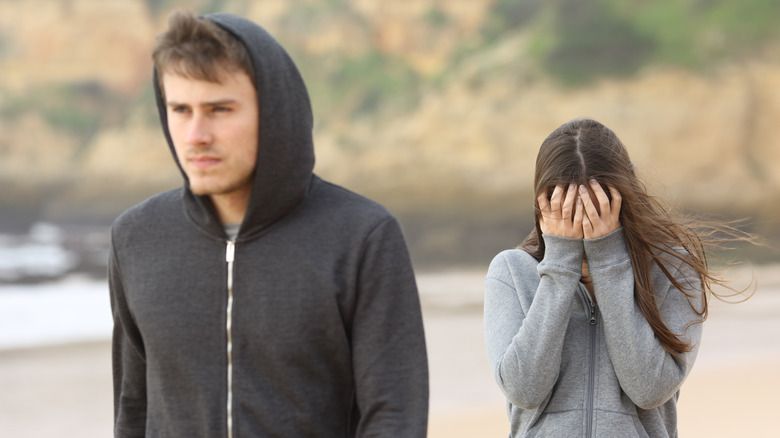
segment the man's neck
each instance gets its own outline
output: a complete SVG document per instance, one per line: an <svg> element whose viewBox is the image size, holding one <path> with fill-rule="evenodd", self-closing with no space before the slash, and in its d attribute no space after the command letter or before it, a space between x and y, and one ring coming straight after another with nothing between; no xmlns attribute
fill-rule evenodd
<svg viewBox="0 0 780 438"><path fill-rule="evenodd" d="M242 223L245 215L248 204L249 198L248 194L244 196L229 194L223 195L210 195L210 198L214 206L221 223Z"/></svg>

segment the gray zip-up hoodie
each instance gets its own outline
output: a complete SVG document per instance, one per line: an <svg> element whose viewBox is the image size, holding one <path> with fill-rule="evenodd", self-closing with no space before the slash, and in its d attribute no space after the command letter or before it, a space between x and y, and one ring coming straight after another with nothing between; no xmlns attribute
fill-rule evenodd
<svg viewBox="0 0 780 438"><path fill-rule="evenodd" d="M113 352L115 403L115 437L254 437L425 437L427 425L428 395L427 359L419 300L409 256L398 221L381 206L313 175L312 116L308 95L298 70L280 44L254 23L235 16L219 14L207 17L239 38L249 50L255 69L260 111L257 168L249 206L235 242L229 242L208 198L194 195L185 187L160 194L126 211L113 224L108 280L114 319ZM163 129L175 159L166 120L165 102L156 88Z"/></svg>
<svg viewBox="0 0 780 438"><path fill-rule="evenodd" d="M633 299L634 278L622 228L599 239L585 240L543 235L546 251L541 263L520 249L503 251L491 263L485 282L485 332L489 361L500 389L506 395L512 437L676 437L676 402L679 389L691 369L698 350L702 326L686 295L676 289L656 265L651 272L656 302L666 326L695 347L677 359L664 350ZM681 283L700 291L698 276L678 265L667 267ZM595 304L580 279L583 256L587 258L596 298ZM690 302L699 303L697 296Z"/></svg>

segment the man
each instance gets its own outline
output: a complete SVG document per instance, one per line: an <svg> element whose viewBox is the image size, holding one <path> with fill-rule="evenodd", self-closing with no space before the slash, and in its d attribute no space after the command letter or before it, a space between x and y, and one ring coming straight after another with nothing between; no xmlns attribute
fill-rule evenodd
<svg viewBox="0 0 780 438"><path fill-rule="evenodd" d="M175 13L155 49L155 90L164 133L184 179L184 187L154 196L120 215L112 229L109 279L115 327L113 339L116 437L183 437L425 437L427 425L428 393L427 359L419 300L407 250L398 222L381 206L313 175L312 116L308 94L298 71L284 49L264 30L248 20L225 14L196 17L186 13Z"/></svg>

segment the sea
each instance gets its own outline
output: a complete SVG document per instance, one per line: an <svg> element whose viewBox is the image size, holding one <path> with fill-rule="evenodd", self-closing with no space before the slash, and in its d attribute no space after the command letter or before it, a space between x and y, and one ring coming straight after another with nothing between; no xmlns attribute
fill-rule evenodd
<svg viewBox="0 0 780 438"><path fill-rule="evenodd" d="M0 232L0 351L74 343L110 340L113 325L106 275L109 246L109 225L61 225L37 221L24 232ZM750 357L779 357L780 349L780 266L776 263L762 266L747 266L731 271L734 286L740 289L754 282L758 286L753 297L741 304L728 304L715 299L710 300L710 317L705 324L707 334L702 353L697 361L700 367L706 363L721 364ZM482 336L481 320L484 268L476 270L463 269L448 271L418 273L417 281L426 321L426 332L434 335L440 330L451 331L468 326L470 330L455 338ZM741 301L740 296L725 301ZM431 349L438 348L432 341Z"/></svg>
<svg viewBox="0 0 780 438"><path fill-rule="evenodd" d="M38 347L48 345L111 339L112 321L106 275L109 241L108 226L65 226L42 222L32 223L26 232L0 233L0 350Z"/></svg>

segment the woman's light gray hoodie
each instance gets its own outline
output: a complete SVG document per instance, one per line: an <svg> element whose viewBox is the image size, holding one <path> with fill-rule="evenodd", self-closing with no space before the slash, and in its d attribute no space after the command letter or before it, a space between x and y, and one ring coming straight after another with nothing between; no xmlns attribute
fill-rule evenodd
<svg viewBox="0 0 780 438"><path fill-rule="evenodd" d="M666 326L694 346L693 350L676 358L664 350L634 300L634 280L631 262L625 245L623 229L619 229L601 238L586 240L543 235L546 251L541 263L523 250L507 250L497 255L490 266L485 283L485 331L488 356L497 383L506 397L513 437L677 437L676 403L680 387L691 369L698 350L702 326L686 295L676 289L655 264L651 272L657 307ZM679 282L700 291L700 280L693 273L678 266L667 266ZM583 256L587 258L596 298L595 304L580 281ZM689 300L699 304L698 295Z"/></svg>

